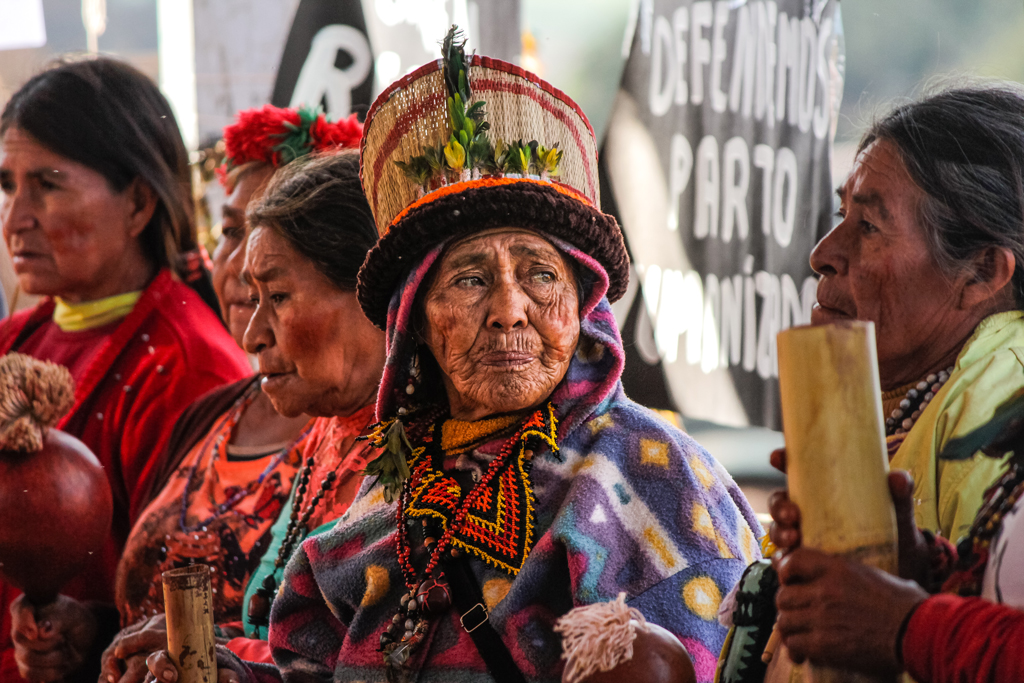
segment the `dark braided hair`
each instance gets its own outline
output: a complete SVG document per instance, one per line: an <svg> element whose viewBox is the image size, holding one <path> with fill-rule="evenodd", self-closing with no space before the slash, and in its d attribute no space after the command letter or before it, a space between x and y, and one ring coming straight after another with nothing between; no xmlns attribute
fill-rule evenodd
<svg viewBox="0 0 1024 683"><path fill-rule="evenodd" d="M377 242L377 232L371 211L362 189L359 177L359 153L353 149L332 153L303 157L284 166L275 173L262 197L248 209L247 216L250 227L264 225L278 232L298 251L309 260L341 290L354 291L359 270L368 251Z"/></svg>
<svg viewBox="0 0 1024 683"><path fill-rule="evenodd" d="M924 191L925 197L919 207L919 219L930 241L932 254L945 273L954 274L973 267L972 258L989 247L1003 247L1012 252L1017 262L1011 282L1017 308L1024 308L1024 92L1014 86L1002 84L953 88L916 102L900 106L871 126L860 142L858 153L877 140L886 140L895 145L914 182Z"/></svg>

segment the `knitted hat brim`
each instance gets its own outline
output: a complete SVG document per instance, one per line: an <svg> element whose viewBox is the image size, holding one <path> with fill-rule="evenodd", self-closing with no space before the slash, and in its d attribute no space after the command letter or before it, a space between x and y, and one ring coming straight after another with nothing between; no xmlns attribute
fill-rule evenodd
<svg viewBox="0 0 1024 683"><path fill-rule="evenodd" d="M620 227L614 218L548 184L525 179L521 182L467 188L412 207L403 213L369 252L358 274L357 296L365 315L377 328L385 329L389 304L404 275L434 246L447 239L461 237L493 228L510 227L529 229L561 239L596 259L607 272L609 280L608 298L612 303L622 297L628 286L629 260Z"/></svg>

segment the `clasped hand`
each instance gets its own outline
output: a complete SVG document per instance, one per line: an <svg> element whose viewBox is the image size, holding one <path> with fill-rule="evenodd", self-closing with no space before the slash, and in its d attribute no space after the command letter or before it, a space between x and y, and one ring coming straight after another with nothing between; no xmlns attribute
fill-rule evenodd
<svg viewBox="0 0 1024 683"><path fill-rule="evenodd" d="M907 472L890 472L888 481L896 511L899 540L900 579L875 568L801 546L800 511L784 491L777 491L768 502L773 521L769 536L778 549L773 559L781 584L776 599L778 610L777 627L793 661L804 662L873 674L895 674L902 670L898 643L902 626L912 610L929 595L917 582L924 582L929 562L929 553L924 537L915 525L913 510L913 482ZM772 453L772 464L785 472L785 451Z"/></svg>
<svg viewBox="0 0 1024 683"><path fill-rule="evenodd" d="M178 673L167 651L167 631L165 615L160 614L123 629L102 654L100 683L150 683L156 681L163 683L175 683L178 679ZM218 683L237 683L239 677L231 670L219 669L218 674ZM227 639L218 639L219 644Z"/></svg>
<svg viewBox="0 0 1024 683"><path fill-rule="evenodd" d="M21 595L10 606L15 659L21 676L28 681L47 683L58 681L75 673L85 662L97 636L97 619L86 605L70 597L60 595L53 601L44 605L34 605L25 595Z"/></svg>

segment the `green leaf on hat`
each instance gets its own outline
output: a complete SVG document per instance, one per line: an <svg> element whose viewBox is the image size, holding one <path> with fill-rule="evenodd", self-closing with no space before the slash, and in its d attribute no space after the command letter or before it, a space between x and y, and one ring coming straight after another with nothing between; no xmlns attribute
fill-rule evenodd
<svg viewBox="0 0 1024 683"><path fill-rule="evenodd" d="M521 139L511 143L497 138L493 143L485 134L492 127L485 119L485 101L472 102L472 95L466 70L465 40L457 27L452 25L442 44L442 71L447 93L446 106L450 128L447 143L442 139L435 144L422 146L423 154L402 162L395 162L407 178L422 186L424 192L428 192L434 178L441 178L442 184L452 181L451 173L457 174L461 179L468 170L476 178L477 174L502 175L506 173L537 174L542 178L557 175L562 154L557 143L548 148L534 140L525 144Z"/></svg>

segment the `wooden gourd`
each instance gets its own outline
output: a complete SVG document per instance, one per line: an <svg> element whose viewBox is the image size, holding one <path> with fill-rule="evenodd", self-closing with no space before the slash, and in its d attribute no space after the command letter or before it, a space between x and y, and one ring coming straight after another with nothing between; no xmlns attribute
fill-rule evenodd
<svg viewBox="0 0 1024 683"><path fill-rule="evenodd" d="M64 585L88 566L96 567L104 544L108 543L113 511L111 488L104 467L88 447L74 436L53 428L74 404L74 383L67 368L15 352L0 357L0 577L23 591L31 604L40 607L52 601Z"/></svg>
<svg viewBox="0 0 1024 683"><path fill-rule="evenodd" d="M167 571L162 574L163 582L168 648L168 653L178 672L178 683L217 683L217 672L210 567L202 563L190 566Z"/></svg>
<svg viewBox="0 0 1024 683"><path fill-rule="evenodd" d="M873 323L854 321L819 326L791 328L779 334L777 340L781 402L786 450L789 496L801 509L801 529L803 545L850 558L895 574L899 571L895 512L887 483L888 462ZM819 667L809 667L810 679L818 683L845 683L890 680Z"/></svg>
<svg viewBox="0 0 1024 683"><path fill-rule="evenodd" d="M633 644L633 656L609 671L595 673L584 679L583 683L621 683L627 681L636 681L640 683L696 683L696 676L692 661L688 653L677 637L662 627L648 622L643 629L638 629Z"/></svg>
<svg viewBox="0 0 1024 683"><path fill-rule="evenodd" d="M111 490L104 470L94 454L81 441L59 430L47 428L41 450L30 454L0 449L0 576L24 592L32 605L41 606L52 601L65 583L80 572L102 548L109 535L113 508Z"/></svg>
<svg viewBox="0 0 1024 683"><path fill-rule="evenodd" d="M619 683L623 681L635 681L643 683L695 683L696 677L694 666L688 652L677 637L667 630L645 619L640 611L627 605L625 601L626 593L622 591L615 600L584 605L571 610L556 621L554 630L562 636L563 658L566 662L560 683Z"/></svg>

